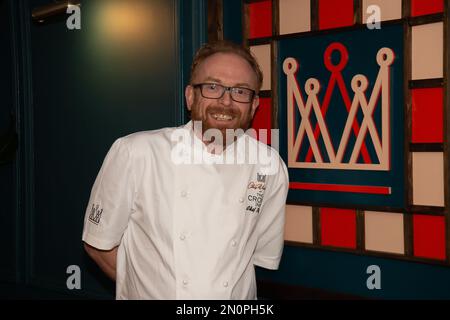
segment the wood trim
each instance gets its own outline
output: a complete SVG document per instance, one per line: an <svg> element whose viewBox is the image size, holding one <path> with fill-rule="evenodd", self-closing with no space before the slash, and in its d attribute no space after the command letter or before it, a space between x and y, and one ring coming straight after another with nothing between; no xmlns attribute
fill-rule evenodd
<svg viewBox="0 0 450 320"><path fill-rule="evenodd" d="M413 198L413 192L412 188L413 184L413 177L412 154L409 149L412 135L412 99L411 92L409 88L409 81L412 76L412 41L411 28L405 19L403 24L404 32L404 60L403 93L405 101L404 102L404 125L405 123L404 132L404 202L407 208L409 208ZM411 257L413 253L413 240L412 217L406 209L404 217L404 248L406 256ZM403 0L402 5L402 12L404 18L410 15L410 0Z"/></svg>
<svg viewBox="0 0 450 320"><path fill-rule="evenodd" d="M248 4L261 2L268 1L266 0L243 0L243 3Z"/></svg>
<svg viewBox="0 0 450 320"><path fill-rule="evenodd" d="M274 40L297 39L301 37L314 37L322 35L326 35L348 31L358 30L367 28L367 26L363 24L358 25L346 26L337 28L320 30L307 31L294 33L285 34L269 37L265 37L250 39L248 40L251 45L255 45L266 44L270 43L270 41ZM397 19L395 20L383 21L383 26L398 25L405 22L405 19ZM310 27L313 28L313 26Z"/></svg>
<svg viewBox="0 0 450 320"><path fill-rule="evenodd" d="M248 3L242 2L242 7L243 11L242 18L243 19L242 24L243 29L242 31L243 45L248 47L251 45L249 41L250 28L249 15L250 17L249 8L247 4Z"/></svg>
<svg viewBox="0 0 450 320"><path fill-rule="evenodd" d="M278 100L278 45L276 41L271 41L270 45L271 53L271 104L272 108L271 113L271 129L279 129L278 114L278 109L279 105ZM278 142L278 148L279 146L279 140ZM273 146L273 140L272 143Z"/></svg>
<svg viewBox="0 0 450 320"><path fill-rule="evenodd" d="M241 8L240 6L241 12L241 28L242 26L241 33L242 42L241 44L245 47L247 47L248 46L246 40L248 36L246 33L247 32L247 28L246 24L248 19L248 13L246 10L246 5L243 0L242 2L241 0Z"/></svg>
<svg viewBox="0 0 450 320"><path fill-rule="evenodd" d="M321 30L319 28L319 0L311 0L311 13L310 17L311 21L311 31L279 35L279 24L277 33L274 32L272 37L261 38L252 40L258 40L265 39L264 41L276 40L292 38L297 38L300 36L316 36L319 34L323 34L338 33L343 31L352 30L360 28L366 28L366 25L362 23L362 4L358 9L359 13L355 12L355 21L360 21L359 23L355 23L355 25ZM409 11L408 0L403 0L402 11L403 18L386 21L383 21L383 25L387 25L398 24L406 20L409 26L414 26L433 23L441 22L445 21L445 17L442 13L417 17L409 17ZM222 0L209 0L212 2L220 1ZM356 4L362 0L354 0ZM244 5L247 11L248 9L246 5ZM276 2L280 0L272 0ZM248 30L248 26L244 29ZM248 15L248 12L244 13Z"/></svg>
<svg viewBox="0 0 450 320"><path fill-rule="evenodd" d="M353 0L354 2L353 7L354 5L354 24L360 25L363 24L363 8L362 0Z"/></svg>
<svg viewBox="0 0 450 320"><path fill-rule="evenodd" d="M258 95L260 96L258 97L265 98L271 98L272 96L272 91L270 90L261 90Z"/></svg>
<svg viewBox="0 0 450 320"><path fill-rule="evenodd" d="M273 37L262 37L264 38L247 39L248 45L251 46L262 45L269 44L275 39L277 38Z"/></svg>
<svg viewBox="0 0 450 320"><path fill-rule="evenodd" d="M328 246L314 245L299 242L285 241L285 246L289 246L310 249L327 252L333 252L351 254L359 256L365 256L396 260L401 261L416 262L423 263L431 265L448 266L447 262L443 260L431 259L416 257L412 255L406 255L406 246L405 249L405 254L401 254L385 252L381 252L369 250L365 250L360 252L353 249L341 248Z"/></svg>
<svg viewBox="0 0 450 320"><path fill-rule="evenodd" d="M402 0L402 18L404 18L406 19L410 17L411 13L411 0Z"/></svg>
<svg viewBox="0 0 450 320"><path fill-rule="evenodd" d="M448 91L450 90L449 84L450 70L450 43L449 39L450 35L450 1L446 0L444 3L444 46L444 77L445 81L444 88L444 116L443 114L444 126L444 190L446 213L446 253L447 263L450 264L450 209L449 211L450 203L450 127L450 95Z"/></svg>
<svg viewBox="0 0 450 320"><path fill-rule="evenodd" d="M318 31L319 29L319 0L311 0L310 7L311 5L311 13L310 17L311 25L311 31L305 33L309 33L312 31Z"/></svg>
<svg viewBox="0 0 450 320"><path fill-rule="evenodd" d="M404 250L405 256L410 257L414 256L413 255L413 214L407 213L403 215L404 219L403 218L404 225Z"/></svg>
<svg viewBox="0 0 450 320"><path fill-rule="evenodd" d="M321 227L320 208L318 207L312 207L313 223L313 245L321 246Z"/></svg>
<svg viewBox="0 0 450 320"><path fill-rule="evenodd" d="M357 245L357 250L361 252L365 251L365 214L363 210L357 210L356 213L356 225Z"/></svg>
<svg viewBox="0 0 450 320"><path fill-rule="evenodd" d="M295 33L283 34L275 37L275 40L279 40L295 38L304 37L314 37L322 35L338 34L343 32L356 30L367 29L367 26L364 24L357 25L345 26L341 27L328 29L299 32ZM399 25L405 21L404 19L397 19L395 20L383 21L383 26L395 25Z"/></svg>
<svg viewBox="0 0 450 320"><path fill-rule="evenodd" d="M419 214L437 216L441 216L445 215L445 207L432 206L416 205L412 205L408 207L408 212L412 214Z"/></svg>
<svg viewBox="0 0 450 320"><path fill-rule="evenodd" d="M208 25L208 42L213 42L219 40L223 40L223 0L209 0L207 5Z"/></svg>
<svg viewBox="0 0 450 320"><path fill-rule="evenodd" d="M273 36L277 36L280 34L280 30L279 19L280 21L279 14L279 0L272 0L272 34Z"/></svg>
<svg viewBox="0 0 450 320"><path fill-rule="evenodd" d="M403 26L404 30L404 78L403 76L404 85L403 92L405 101L404 102L405 129L404 134L404 158L404 187L405 189L404 202L408 208L412 200L413 195L412 186L412 155L408 149L412 134L412 100L409 88L409 82L412 76L412 48L411 29L407 21L411 13L411 0L402 0L402 17L404 22ZM408 214L404 214L404 248L406 257L411 257L413 253L413 240L412 215Z"/></svg>
<svg viewBox="0 0 450 320"><path fill-rule="evenodd" d="M410 151L413 152L443 152L444 150L444 144L442 143L411 143L410 146Z"/></svg>
<svg viewBox="0 0 450 320"><path fill-rule="evenodd" d="M446 212L445 207L433 206L410 205L405 208L396 208L380 206L370 206L352 205L326 204L322 204L309 202L305 202L287 201L288 206L289 205L306 206L322 208L333 208L354 210L369 211L376 211L381 212L402 214L415 213L427 214L436 215L442 215Z"/></svg>
<svg viewBox="0 0 450 320"><path fill-rule="evenodd" d="M405 211L405 208L392 207L380 206L358 205L354 204L349 205L335 204L319 203L315 202L301 201L287 201L287 204L292 205L308 206L315 207L315 206L327 208L331 208L348 209L355 210L374 211L387 212L400 213Z"/></svg>
<svg viewBox="0 0 450 320"><path fill-rule="evenodd" d="M433 14L415 17L410 17L408 18L408 22L410 26L416 26L420 25L433 23L440 22L444 21L444 14L442 13L436 13L438 14Z"/></svg>
<svg viewBox="0 0 450 320"><path fill-rule="evenodd" d="M410 89L427 88L444 87L444 78L434 78L432 79L410 80L409 81L409 87Z"/></svg>

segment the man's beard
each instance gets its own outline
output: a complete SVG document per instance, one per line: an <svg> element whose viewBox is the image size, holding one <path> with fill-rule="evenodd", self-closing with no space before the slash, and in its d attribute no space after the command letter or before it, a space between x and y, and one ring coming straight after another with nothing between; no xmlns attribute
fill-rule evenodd
<svg viewBox="0 0 450 320"><path fill-rule="evenodd" d="M201 121L202 125L202 135L204 136L206 131L210 129L214 129L219 130L222 134L222 143L224 147L232 143L236 139L236 135L231 141L227 141L227 132L228 129L228 137L230 137L230 130L234 131L238 130L246 131L250 127L251 123L251 117L243 114L238 110L231 107L209 106L204 113L198 112L198 108L194 107L192 108L191 119L194 121ZM216 124L210 124L208 118L212 117L212 114L221 114L227 116L231 116L233 120L241 120L246 117L248 118L243 122L233 122L230 126L225 123L221 126Z"/></svg>

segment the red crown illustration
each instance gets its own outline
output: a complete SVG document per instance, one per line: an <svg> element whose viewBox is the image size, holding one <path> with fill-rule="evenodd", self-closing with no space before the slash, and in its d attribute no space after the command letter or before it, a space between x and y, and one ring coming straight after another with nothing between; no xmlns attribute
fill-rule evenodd
<svg viewBox="0 0 450 320"><path fill-rule="evenodd" d="M304 100L296 78L299 67L299 63L292 57L286 58L283 63L283 70L287 78L288 150L288 166L292 168L361 170L389 171L390 167L390 70L395 56L392 49L385 47L380 49L376 56L379 71L371 94L368 101L365 93L369 82L366 76L358 74L352 78L351 87L354 93L353 99L351 100L342 75L342 71L347 65L349 58L348 50L342 43L334 42L329 45L324 53L324 62L326 67L331 73L322 104L319 102L318 95L321 89L319 81L314 78L309 78L305 84L305 91L308 97ZM337 85L348 113L344 129L336 151L331 140L325 117L331 105L331 96L336 85ZM373 119L373 113L381 97L381 136L379 133ZM372 140L377 159L373 163L365 143L368 134ZM298 160L300 149L306 139L308 139L310 146L304 159ZM319 137L322 137L328 159L324 160L319 147ZM337 64L333 64L331 58L334 51L338 51L340 55L340 60ZM313 111L318 123L313 128L310 121L310 113ZM349 161L344 161L344 153L353 146ZM348 143L352 131L356 138L356 142L350 147ZM364 114L362 122L358 123L357 113L360 108ZM300 113L301 120L297 130L295 125L296 113ZM361 155L363 163L356 162Z"/></svg>

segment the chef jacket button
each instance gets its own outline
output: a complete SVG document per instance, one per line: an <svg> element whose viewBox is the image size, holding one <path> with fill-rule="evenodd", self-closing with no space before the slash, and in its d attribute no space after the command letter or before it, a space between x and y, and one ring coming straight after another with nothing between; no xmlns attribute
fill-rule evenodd
<svg viewBox="0 0 450 320"><path fill-rule="evenodd" d="M184 279L186 280L183 280L183 285L187 285L188 284L188 280Z"/></svg>
<svg viewBox="0 0 450 320"><path fill-rule="evenodd" d="M181 193L181 197L186 197L187 196L187 192L184 190L182 191L181 191L180 195Z"/></svg>
<svg viewBox="0 0 450 320"><path fill-rule="evenodd" d="M228 281L225 281L223 284L224 287L228 287Z"/></svg>
<svg viewBox="0 0 450 320"><path fill-rule="evenodd" d="M234 248L237 244L237 243L234 239L231 243L231 244Z"/></svg>
<svg viewBox="0 0 450 320"><path fill-rule="evenodd" d="M186 238L184 234L181 234L179 238L181 239L179 240L185 240L185 238Z"/></svg>
<svg viewBox="0 0 450 320"><path fill-rule="evenodd" d="M239 202L242 203L244 202L244 198L240 197L242 198L239 198Z"/></svg>

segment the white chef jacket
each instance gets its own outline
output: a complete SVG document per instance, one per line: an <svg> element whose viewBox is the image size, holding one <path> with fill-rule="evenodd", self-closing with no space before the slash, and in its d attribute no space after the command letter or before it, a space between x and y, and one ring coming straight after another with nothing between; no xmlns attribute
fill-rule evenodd
<svg viewBox="0 0 450 320"><path fill-rule="evenodd" d="M231 152L229 146L221 156L214 156L207 152L204 144L194 135L190 121L186 126L135 133L116 140L109 151L93 186L85 217L82 239L90 245L102 250L110 250L118 245L116 287L116 299L256 299L255 265L270 269L277 269L281 257L284 239L285 204L288 188L288 173L285 165L275 150L246 135L240 137L232 145L240 156L255 151L270 153L271 169L259 163L250 163L220 164L219 158ZM209 164L183 163L174 160L174 154L191 155L196 152L209 160ZM184 132L185 139L174 141L174 132Z"/></svg>

